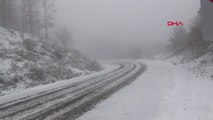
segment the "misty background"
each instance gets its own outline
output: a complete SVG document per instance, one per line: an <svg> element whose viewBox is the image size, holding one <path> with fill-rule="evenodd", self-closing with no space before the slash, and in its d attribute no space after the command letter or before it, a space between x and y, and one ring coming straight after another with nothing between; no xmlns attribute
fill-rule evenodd
<svg viewBox="0 0 213 120"><path fill-rule="evenodd" d="M56 14L56 20L60 26L65 26L70 30L74 46L84 53L94 58L104 58L111 57L122 56L122 57L126 55L136 48L140 48L146 54L155 54L163 51L167 43L172 31L173 27L167 27L167 21L179 21L183 22L184 26L187 28L190 22L200 9L200 0L157 0L159 1L153 0L55 0Z"/></svg>

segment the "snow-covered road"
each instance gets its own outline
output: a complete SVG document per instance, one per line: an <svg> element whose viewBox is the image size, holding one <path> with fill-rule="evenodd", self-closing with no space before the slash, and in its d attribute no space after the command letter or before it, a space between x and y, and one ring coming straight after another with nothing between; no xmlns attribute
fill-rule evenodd
<svg viewBox="0 0 213 120"><path fill-rule="evenodd" d="M115 94L110 98L97 105L94 109L81 116L78 120L213 120L213 81L208 80L203 78L196 78L196 75L185 69L184 68L167 63L156 61L141 61L147 65L147 71L143 74L134 82L130 86L126 87L120 91Z"/></svg>
<svg viewBox="0 0 213 120"><path fill-rule="evenodd" d="M35 88L31 90L25 90L29 92L21 93L19 98L16 95L12 94L8 96L0 97L0 119L3 120L9 120L7 119L14 120L61 120L74 119L93 107L96 104L109 96L114 93L118 90L129 84L137 78L140 74L146 70L146 66L140 63L127 62L118 64L119 67L103 74L97 75L91 78L88 77L88 76L83 79L79 79L79 81L69 83L65 81L64 85L60 82L53 85L47 85L41 90L37 90L42 87ZM13 98L14 95L17 98Z"/></svg>

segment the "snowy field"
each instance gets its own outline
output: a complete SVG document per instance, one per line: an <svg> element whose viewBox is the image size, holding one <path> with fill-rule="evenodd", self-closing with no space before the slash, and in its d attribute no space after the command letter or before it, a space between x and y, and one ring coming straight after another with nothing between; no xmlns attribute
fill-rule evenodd
<svg viewBox="0 0 213 120"><path fill-rule="evenodd" d="M77 120L213 120L213 81L206 79L208 78L201 77L197 78L195 74L188 70L180 66L176 66L171 64L157 61L152 61L144 60L143 63L147 64L147 71L140 76L137 80L130 85L121 90L108 99L99 104L92 110L86 113L81 117Z"/></svg>

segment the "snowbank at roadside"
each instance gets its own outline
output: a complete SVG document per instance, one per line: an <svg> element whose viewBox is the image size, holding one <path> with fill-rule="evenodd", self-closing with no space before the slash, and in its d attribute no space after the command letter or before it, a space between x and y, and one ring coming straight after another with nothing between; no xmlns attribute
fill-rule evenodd
<svg viewBox="0 0 213 120"><path fill-rule="evenodd" d="M53 83L45 85L42 85L35 87L27 89L18 89L15 91L13 91L7 95L0 97L0 104L2 104L6 102L12 101L29 96L32 96L41 93L45 91L47 91L62 87L66 85L71 84L76 82L80 82L87 79L93 78L93 77L101 75L112 71L118 68L119 66L115 64L102 64L102 66L104 69L102 71L86 75L74 78L61 81L60 81Z"/></svg>
<svg viewBox="0 0 213 120"><path fill-rule="evenodd" d="M210 50L204 54L198 57L193 57L192 53L193 52L189 50L183 51L181 53L171 56L171 53L161 54L157 56L155 56L155 59L162 61L168 62L173 64L176 65L184 67L189 70L195 73L197 77L207 77L205 78L213 80L213 47L212 45L209 49L211 48L211 50Z"/></svg>

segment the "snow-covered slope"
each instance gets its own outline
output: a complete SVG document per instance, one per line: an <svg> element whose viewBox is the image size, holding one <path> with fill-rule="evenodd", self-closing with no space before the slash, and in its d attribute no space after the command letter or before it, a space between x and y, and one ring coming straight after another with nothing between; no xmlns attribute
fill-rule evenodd
<svg viewBox="0 0 213 120"><path fill-rule="evenodd" d="M201 49L197 48L197 50L195 50L187 49L182 51L177 54L171 53L169 52L165 54L160 55L155 57L156 59L169 62L175 64L173 65L178 65L183 66L189 69L195 73L197 77L202 76L204 76L213 80L213 46L209 45L208 49Z"/></svg>
<svg viewBox="0 0 213 120"><path fill-rule="evenodd" d="M211 52L209 52L203 56L199 58L189 62L189 63L184 64L181 66L184 66L191 70L195 73L196 73L197 77L206 77L213 80L213 53Z"/></svg>
<svg viewBox="0 0 213 120"><path fill-rule="evenodd" d="M19 88L26 88L36 86L41 84L45 84L54 82L59 80L68 79L81 75L87 74L95 71L99 71L101 68L99 64L94 61L89 60L89 59L81 54L77 51L71 48L64 48L56 44L49 44L51 43L37 38L33 38L28 34L24 34L23 40L19 32L5 29L0 27L0 95L5 94L5 91L11 90L15 90Z"/></svg>

